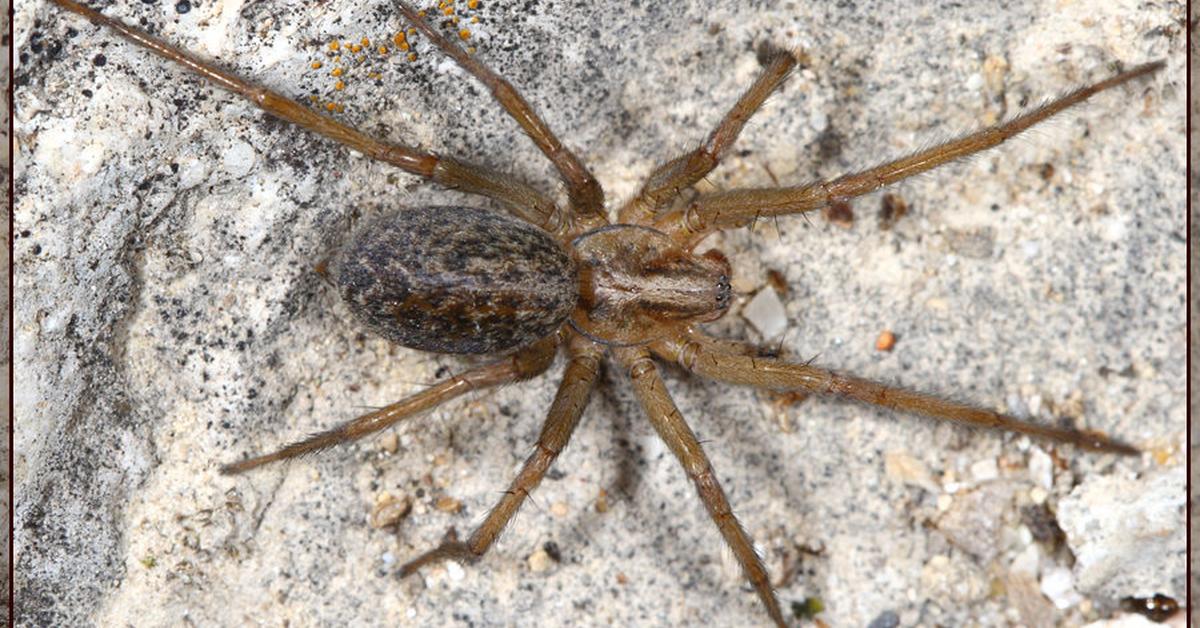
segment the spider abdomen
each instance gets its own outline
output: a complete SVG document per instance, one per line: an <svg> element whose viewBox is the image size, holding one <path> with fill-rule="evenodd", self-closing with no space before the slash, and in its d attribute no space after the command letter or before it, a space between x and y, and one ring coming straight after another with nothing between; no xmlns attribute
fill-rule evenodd
<svg viewBox="0 0 1200 628"><path fill-rule="evenodd" d="M527 345L552 332L565 321L577 302L577 273L574 261L554 239L538 228L502 213L453 206L404 209L380 218L360 229L337 257L332 272L340 294L360 321L374 332L405 347L441 353L476 354L500 352Z"/></svg>

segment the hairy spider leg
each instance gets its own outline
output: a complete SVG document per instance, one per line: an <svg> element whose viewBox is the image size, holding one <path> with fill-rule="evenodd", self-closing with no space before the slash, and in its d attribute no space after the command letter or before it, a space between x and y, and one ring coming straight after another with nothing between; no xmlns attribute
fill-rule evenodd
<svg viewBox="0 0 1200 628"><path fill-rule="evenodd" d="M550 366L556 353L559 337L557 333L540 340L526 349L489 364L465 371L407 398L270 453L222 466L221 473L229 475L241 473L274 461L285 460L317 452L380 431L406 418L435 407L469 392L529 379L542 373Z"/></svg>
<svg viewBox="0 0 1200 628"><path fill-rule="evenodd" d="M267 113L325 137L374 159L388 163L414 175L429 179L441 185L494 199L502 203L509 212L544 229L562 221L556 217L560 212L553 202L532 187L508 175L450 158L442 157L407 146L379 141L276 92L249 82L232 73L169 44L140 29L104 15L73 0L52 0L57 6L84 17L93 23L113 30L122 37L192 71L211 83L243 97Z"/></svg>
<svg viewBox="0 0 1200 628"><path fill-rule="evenodd" d="M729 383L776 390L801 390L813 393L848 398L889 409L967 425L1015 432L1053 441L1071 444L1088 450L1134 456L1140 452L1137 448L1097 432L1075 430L1037 424L985 409L823 369L809 365L730 352L705 335L692 329L683 338L661 341L653 345L652 350L663 359L677 363L685 369L700 376Z"/></svg>
<svg viewBox="0 0 1200 628"><path fill-rule="evenodd" d="M761 107L768 97L783 84L796 64L796 59L790 52L772 48L767 50L770 60L755 81L724 116L702 144L693 150L661 165L650 174L637 196L629 201L619 214L619 222L643 224L653 221L657 212L677 198L680 193L698 182L716 167L737 138L747 122Z"/></svg>
<svg viewBox="0 0 1200 628"><path fill-rule="evenodd" d="M786 626L781 609L761 559L755 551L752 541L732 511L730 504L700 443L672 400L650 355L643 347L615 349L615 354L629 373L637 396L656 432L680 462L717 527L739 562L746 578L750 581L774 622L779 626Z"/></svg>
<svg viewBox="0 0 1200 628"><path fill-rule="evenodd" d="M578 232L607 224L604 209L603 190L588 168L562 143L532 107L510 83L464 51L460 46L440 34L414 11L410 5L402 0L393 1L409 22L436 45L440 50L487 87L494 97L553 164L566 185L570 204L571 218L580 221Z"/></svg>
<svg viewBox="0 0 1200 628"><path fill-rule="evenodd" d="M549 410L533 452L500 500L466 542L459 542L452 531L440 545L405 564L400 571L400 577L411 575L424 566L447 559L466 561L475 561L487 552L526 499L543 478L572 435L588 402L604 353L602 346L573 333L567 349L570 357L558 390Z"/></svg>
<svg viewBox="0 0 1200 628"><path fill-rule="evenodd" d="M876 167L830 180L792 187L749 189L738 189L701 195L686 207L669 211L656 221L655 226L686 246L693 247L702 239L716 230L736 228L750 224L760 217L799 213L822 208L835 201L842 201L862 195L953 161L995 147L1031 127L1098 93L1160 70L1166 65L1163 60L1136 67L1091 85L1080 88L1009 120Z"/></svg>

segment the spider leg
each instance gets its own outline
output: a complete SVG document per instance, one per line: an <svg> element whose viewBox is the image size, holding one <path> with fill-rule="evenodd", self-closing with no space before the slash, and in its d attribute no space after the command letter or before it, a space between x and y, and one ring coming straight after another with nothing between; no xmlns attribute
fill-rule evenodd
<svg viewBox="0 0 1200 628"><path fill-rule="evenodd" d="M666 389L655 365L645 348L624 348L616 350L616 354L630 374L636 393L649 419L656 431L679 461L692 481L707 510L739 562L747 579L751 582L773 621L779 626L785 626L783 615L764 566L754 549L752 541L734 514L711 465L700 443L678 410Z"/></svg>
<svg viewBox="0 0 1200 628"><path fill-rule="evenodd" d="M501 202L513 214L553 233L560 229L563 221L560 211L552 201L530 186L503 174L453 159L441 157L412 147L382 142L269 89L254 84L232 73L169 44L140 29L104 15L73 0L52 0L57 6L84 17L93 23L111 29L125 39L188 69L210 82L241 96L267 113L325 137L374 159L394 165L409 173L426 178L445 186L488 197Z"/></svg>
<svg viewBox="0 0 1200 628"><path fill-rule="evenodd" d="M538 485L558 455L567 444L587 404L590 392L594 384L604 352L602 347L580 336L574 336L567 347L571 358L565 369L562 381L553 401L533 452L500 500L466 542L458 542L452 533L437 547L417 557L401 567L400 576L405 578L425 566L445 559L473 561L478 559L491 547L533 489Z"/></svg>
<svg viewBox="0 0 1200 628"><path fill-rule="evenodd" d="M652 347L653 352L663 359L676 362L687 370L704 377L735 384L778 390L801 390L819 394L839 396L891 409L974 426L1011 431L1049 440L1071 444L1088 450L1126 455L1139 454L1138 448L1096 432L1060 428L1033 423L989 410L819 368L806 364L796 364L774 359L758 358L722 350L712 339L694 330L682 338L657 342Z"/></svg>
<svg viewBox="0 0 1200 628"><path fill-rule="evenodd" d="M619 214L619 223L646 223L653 219L656 212L678 197L679 193L695 184L713 170L736 139L751 116L758 111L767 98L782 85L796 64L795 56L786 51L774 49L769 63L751 86L725 115L700 146L688 153L666 162L653 171L638 194L626 204Z"/></svg>
<svg viewBox="0 0 1200 628"><path fill-rule="evenodd" d="M588 168L563 144L532 107L509 82L469 55L458 45L443 36L424 20L408 3L401 0L393 0L406 19L445 54L487 87L494 97L553 164L567 187L573 217L579 218L588 228L605 224L603 190Z"/></svg>
<svg viewBox="0 0 1200 628"><path fill-rule="evenodd" d="M799 213L822 208L835 201L845 200L872 192L882 187L998 145L1031 127L1100 92L1153 73L1163 68L1166 62L1159 61L1138 66L1097 83L1077 89L1040 107L1003 122L899 159L863 171L842 176L836 179L792 187L729 190L700 196L688 206L668 212L656 221L655 227L671 235L678 241L693 246L713 231L745 226L759 217Z"/></svg>
<svg viewBox="0 0 1200 628"><path fill-rule="evenodd" d="M221 474L238 474L274 461L290 459L312 453L377 432L418 413L433 408L468 392L532 378L546 370L552 362L555 355L559 336L554 334L517 353L495 362L463 372L405 399L347 422L298 442L292 443L274 452L221 466Z"/></svg>

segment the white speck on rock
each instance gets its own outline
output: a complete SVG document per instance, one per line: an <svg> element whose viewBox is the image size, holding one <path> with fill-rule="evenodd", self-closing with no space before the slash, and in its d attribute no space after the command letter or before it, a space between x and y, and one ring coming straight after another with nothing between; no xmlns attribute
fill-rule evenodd
<svg viewBox="0 0 1200 628"><path fill-rule="evenodd" d="M972 465L970 469L973 477L977 482L985 482L997 479L999 475L998 465L996 459L985 459L977 462Z"/></svg>
<svg viewBox="0 0 1200 628"><path fill-rule="evenodd" d="M222 160L225 171L235 178L241 178L250 173L257 161L257 154L251 145L241 140L233 140L223 153Z"/></svg>
<svg viewBox="0 0 1200 628"><path fill-rule="evenodd" d="M462 566L456 562L451 561L447 563L446 569L449 580L456 582L461 582L465 576L465 572Z"/></svg>
<svg viewBox="0 0 1200 628"><path fill-rule="evenodd" d="M1054 603L1057 608L1061 610L1069 608L1079 603L1082 598L1074 587L1074 576L1067 567L1053 567L1045 571L1041 580L1041 592Z"/></svg>
<svg viewBox="0 0 1200 628"><path fill-rule="evenodd" d="M1077 558L1074 573L1079 591L1090 596L1099 596L1113 600L1129 596L1145 596L1162 593L1178 599L1183 598L1186 549L1185 505L1187 496L1184 478L1184 466L1180 466L1149 472L1137 478L1107 476L1088 478L1058 504L1058 521L1066 535L1068 545Z"/></svg>
<svg viewBox="0 0 1200 628"><path fill-rule="evenodd" d="M787 323L786 311L775 290L769 287L761 290L754 297L742 310L741 315L765 338L774 338L786 331Z"/></svg>
<svg viewBox="0 0 1200 628"><path fill-rule="evenodd" d="M1049 455L1039 447L1033 446L1030 450L1030 455L1028 467L1030 478L1035 484L1043 489L1050 490L1053 486L1053 462Z"/></svg>

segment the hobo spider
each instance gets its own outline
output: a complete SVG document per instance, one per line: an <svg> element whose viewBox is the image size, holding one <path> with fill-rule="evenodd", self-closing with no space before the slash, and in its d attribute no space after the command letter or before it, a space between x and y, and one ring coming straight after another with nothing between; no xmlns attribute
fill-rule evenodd
<svg viewBox="0 0 1200 628"><path fill-rule="evenodd" d="M736 524L698 444L665 393L646 348L658 356L717 379L786 388L800 386L962 420L997 422L999 415L851 380L835 379L810 367L754 358L741 350L729 352L700 334L691 324L717 318L729 305L728 269L722 256L691 256L690 249L707 230L740 226L755 221L781 192L764 190L749 209L732 193L711 193L671 210L667 205L679 189L689 187L716 163L675 161L650 180L666 183L647 190L622 210L620 221L655 225L657 229L625 227L604 229L599 192L593 178L532 118L525 119L567 184L569 204L566 212L540 193L479 169L437 160L414 149L390 148L291 106L266 98L268 110L328 133L368 154L440 182L482 193L513 208L513 213L543 228L574 254L575 269L555 255L516 276L515 284L546 286L575 272L582 279L582 309L574 309L569 326L552 333L576 303L575 296L547 288L545 303L532 311L548 315L521 330L490 324L481 327L497 333L462 334L454 326L432 336L407 327L391 328L371 306L378 302L360 282L345 274L353 262L376 259L372 254L335 260L330 272L348 300L377 330L411 346L460 352L505 351L538 341L534 349L469 372L487 385L527 376L546 368L553 353L541 336L562 336L571 356L560 393L551 408L548 429L525 470L475 537L474 556L486 549L509 515L543 474L578 419L602 354L608 352L633 376L635 389L656 428L683 462L775 621L783 619L746 535ZM331 444L381 427L381 417L391 422L470 387L453 378L354 425L350 433L332 433L281 452L232 465L235 471ZM464 221L454 232L431 234L449 241L478 229L488 234L510 234L519 251L545 245L547 239L493 215L466 210L451 210ZM778 213L818 208L831 195L851 197L876 188L876 177L841 179L842 188L820 186L790 193L787 202L810 198L811 203L784 207ZM370 248L382 232L399 241L415 230L445 226L433 216L424 215L424 222L395 222L413 217L407 214L358 237L347 250ZM651 293L638 275L648 267L665 268L700 281L700 286L680 293ZM749 105L738 109L748 114L780 83L793 61L786 54L770 58ZM1130 452L1124 445L1068 430L1008 422L1008 426L1096 448ZM431 320L470 323L485 309L525 312L523 301L493 306L454 307L455 317L435 316ZM646 257L617 274L599 279L629 257L612 255L615 248L633 242ZM658 297L650 307L634 301L612 308L623 286L637 286L633 292ZM722 125L728 135L715 135L719 153L736 137L741 121ZM417 560L424 561L463 554L462 545L450 544ZM1121 75L1122 82L1156 68L1150 65ZM438 260L439 250L429 250L412 261ZM408 240L408 250L418 250L424 240ZM509 97L509 110L523 111L521 104ZM360 274L378 276L371 263ZM488 245L484 238L474 238L472 246ZM437 32L427 31L424 36L438 42ZM663 322L664 312L673 312L670 323ZM436 307L422 304L418 312Z"/></svg>

